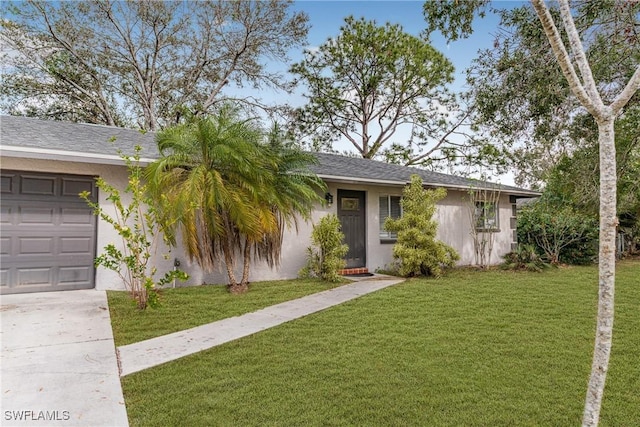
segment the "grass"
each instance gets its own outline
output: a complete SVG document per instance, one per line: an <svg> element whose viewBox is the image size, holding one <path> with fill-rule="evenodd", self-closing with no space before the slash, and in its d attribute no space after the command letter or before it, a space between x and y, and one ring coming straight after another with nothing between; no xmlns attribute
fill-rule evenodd
<svg viewBox="0 0 640 427"><path fill-rule="evenodd" d="M230 295L225 286L207 285L163 290L161 296L162 306L156 309L149 308L143 311L138 310L126 291L108 291L107 293L114 336L116 347L148 339L261 309L268 306L332 288L338 285L311 279L295 279L297 280L257 282L250 285L250 292L242 295Z"/></svg>
<svg viewBox="0 0 640 427"><path fill-rule="evenodd" d="M593 267L569 267L537 273L457 271L439 280L412 280L234 342L122 378L129 419L132 426L206 425L279 426L285 425L334 426L514 426L563 426L580 424L592 353L597 299L597 270ZM617 278L614 344L601 419L601 426L640 426L640 307L640 263L620 263Z"/></svg>

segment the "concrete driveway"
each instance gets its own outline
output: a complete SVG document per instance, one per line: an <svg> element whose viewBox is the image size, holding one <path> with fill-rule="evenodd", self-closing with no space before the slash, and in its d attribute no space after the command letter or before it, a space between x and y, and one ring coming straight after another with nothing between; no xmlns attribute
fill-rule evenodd
<svg viewBox="0 0 640 427"><path fill-rule="evenodd" d="M0 373L1 399L0 426L129 426L120 381L118 367L105 291L92 290L71 291L10 295L0 297L1 342Z"/></svg>

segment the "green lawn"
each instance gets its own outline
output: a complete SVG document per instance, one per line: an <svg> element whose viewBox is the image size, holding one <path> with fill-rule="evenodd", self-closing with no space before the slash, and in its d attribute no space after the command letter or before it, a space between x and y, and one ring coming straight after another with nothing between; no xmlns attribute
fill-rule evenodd
<svg viewBox="0 0 640 427"><path fill-rule="evenodd" d="M163 290L161 296L162 306L156 309L149 308L144 311L138 310L126 291L111 291L107 292L113 331L116 345L120 346L209 323L226 318L252 312L268 306L332 288L340 284L331 284L317 280L298 280L257 282L250 285L250 291L243 295L231 295L224 286L215 286L207 285Z"/></svg>
<svg viewBox="0 0 640 427"><path fill-rule="evenodd" d="M580 423L593 346L597 295L596 267L570 267L535 273L457 271L439 280L412 280L254 335L122 379L131 426L291 426L568 426ZM620 264L617 279L614 344L601 421L602 426L639 426L640 418L640 262Z"/></svg>

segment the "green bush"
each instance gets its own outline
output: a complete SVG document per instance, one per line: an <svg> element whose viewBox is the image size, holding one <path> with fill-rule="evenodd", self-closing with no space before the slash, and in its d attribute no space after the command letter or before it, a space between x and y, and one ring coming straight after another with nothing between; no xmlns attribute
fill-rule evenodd
<svg viewBox="0 0 640 427"><path fill-rule="evenodd" d="M318 277L325 281L336 282L340 281L339 271L345 267L346 263L344 257L348 251L348 245L343 244L344 235L340 230L341 223L335 214L329 214L321 219L318 224L314 225L311 237L313 246L307 248L307 262L304 268L299 272L299 276L303 278Z"/></svg>
<svg viewBox="0 0 640 427"><path fill-rule="evenodd" d="M505 262L500 266L504 269L515 270L523 270L539 272L548 267L551 266L539 256L534 246L526 244L520 244L516 250L508 253L504 257Z"/></svg>
<svg viewBox="0 0 640 427"><path fill-rule="evenodd" d="M422 179L416 175L412 175L410 184L404 188L401 204L403 213L399 219L387 218L384 225L386 231L397 232L397 241L393 248L393 255L400 263L399 273L406 277L428 275L441 276L443 267L452 267L460 257L455 250L442 242L436 240L437 224L432 218L435 212L437 201L443 199L446 195L446 190L440 188L436 190L427 190L423 188Z"/></svg>
<svg viewBox="0 0 640 427"><path fill-rule="evenodd" d="M579 212L569 205L562 203L562 201L543 196L537 201L524 208L519 212L517 221L518 239L520 243L534 246L537 252L553 264L563 263L572 264L591 264L597 259L598 243L598 226L596 218Z"/></svg>

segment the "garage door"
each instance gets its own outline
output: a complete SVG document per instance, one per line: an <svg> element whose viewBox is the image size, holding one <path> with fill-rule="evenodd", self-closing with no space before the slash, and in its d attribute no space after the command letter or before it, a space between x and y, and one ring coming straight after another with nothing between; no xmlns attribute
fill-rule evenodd
<svg viewBox="0 0 640 427"><path fill-rule="evenodd" d="M35 173L3 170L1 174L0 235L0 291L3 294L83 289L94 287L94 265L96 238L96 218L89 207L78 195L82 191L91 191L94 201L97 193L93 177L68 175Z"/></svg>

